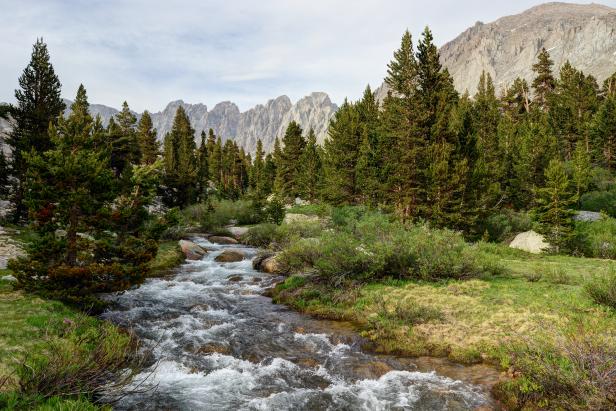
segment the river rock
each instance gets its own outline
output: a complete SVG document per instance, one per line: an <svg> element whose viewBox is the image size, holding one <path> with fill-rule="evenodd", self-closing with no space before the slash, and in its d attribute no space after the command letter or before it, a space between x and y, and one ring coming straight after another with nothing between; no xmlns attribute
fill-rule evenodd
<svg viewBox="0 0 616 411"><path fill-rule="evenodd" d="M215 258L215 261L220 262L226 263L231 262L236 262L241 261L244 259L244 255L241 251L237 250L224 250L222 253Z"/></svg>
<svg viewBox="0 0 616 411"><path fill-rule="evenodd" d="M363 379L377 379L392 370L390 366L384 362L380 361L368 361L370 362L361 363L353 369L354 373L358 378Z"/></svg>
<svg viewBox="0 0 616 411"><path fill-rule="evenodd" d="M238 244L238 242L235 238L223 236L210 236L208 239L210 242L218 244L229 245Z"/></svg>
<svg viewBox="0 0 616 411"><path fill-rule="evenodd" d="M200 260L208 252L200 246L190 241L186 240L180 240L178 244L185 256L189 260Z"/></svg>
<svg viewBox="0 0 616 411"><path fill-rule="evenodd" d="M230 348L224 345L215 343L210 343L202 346L198 348L196 352L199 354L205 354L205 355L209 354L218 353L226 355L230 354L231 352Z"/></svg>
<svg viewBox="0 0 616 411"><path fill-rule="evenodd" d="M519 249L531 253L535 254L539 254L544 251L550 248L550 244L546 241L544 236L532 230L524 232L517 235L510 244L511 248Z"/></svg>
<svg viewBox="0 0 616 411"><path fill-rule="evenodd" d="M227 280L231 282L239 282L243 280L243 277L240 275L234 275L227 277Z"/></svg>
<svg viewBox="0 0 616 411"><path fill-rule="evenodd" d="M226 228L231 234L235 239L239 240L242 236L248 232L249 228L247 227L229 226L231 227L226 227Z"/></svg>
<svg viewBox="0 0 616 411"><path fill-rule="evenodd" d="M281 269L279 261L278 261L276 256L274 255L263 260L261 264L261 271L265 272L266 273L276 274L281 272Z"/></svg>
<svg viewBox="0 0 616 411"><path fill-rule="evenodd" d="M255 270L261 270L262 264L264 260L275 255L273 252L265 251L263 251L258 254L252 261L252 268Z"/></svg>

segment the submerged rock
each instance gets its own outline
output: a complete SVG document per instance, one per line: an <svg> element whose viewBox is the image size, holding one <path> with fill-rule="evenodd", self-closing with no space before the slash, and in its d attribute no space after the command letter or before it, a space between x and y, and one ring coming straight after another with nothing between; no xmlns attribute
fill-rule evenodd
<svg viewBox="0 0 616 411"><path fill-rule="evenodd" d="M186 259L191 260L200 260L208 252L200 246L190 241L186 240L180 240L178 243L181 250L185 255Z"/></svg>
<svg viewBox="0 0 616 411"><path fill-rule="evenodd" d="M209 236L208 240L213 243L227 245L238 244L238 242L235 238L223 236Z"/></svg>
<svg viewBox="0 0 616 411"><path fill-rule="evenodd" d="M510 244L511 248L519 249L525 251L535 254L538 254L550 248L550 244L546 241L544 236L532 230L518 234Z"/></svg>
<svg viewBox="0 0 616 411"><path fill-rule="evenodd" d="M235 262L242 261L244 258L244 253L238 250L224 250L222 253L215 258L215 261L220 262L226 263L229 262Z"/></svg>

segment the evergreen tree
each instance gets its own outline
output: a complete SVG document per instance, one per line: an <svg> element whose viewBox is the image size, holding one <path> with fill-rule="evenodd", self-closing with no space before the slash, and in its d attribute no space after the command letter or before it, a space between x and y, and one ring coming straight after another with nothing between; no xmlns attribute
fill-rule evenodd
<svg viewBox="0 0 616 411"><path fill-rule="evenodd" d="M365 203L371 206L376 206L381 198L380 193L380 187L378 161L377 154L366 127L363 128L356 167L356 174L355 178L362 203Z"/></svg>
<svg viewBox="0 0 616 411"><path fill-rule="evenodd" d="M425 152L427 143L418 123L419 115L416 94L419 80L417 63L414 52L411 34L407 30L402 37L400 48L394 52L394 58L388 65L388 74L385 80L391 91L384 101L381 126L381 136L378 150L382 158L382 172L385 196L389 201L393 203L397 211L406 220L420 215L420 205L424 203L425 193Z"/></svg>
<svg viewBox="0 0 616 411"><path fill-rule="evenodd" d="M560 252L566 247L570 240L574 225L573 218L575 211L571 210L571 206L577 201L575 197L570 191L570 182L562 162L558 160L551 160L545 171L545 175L546 185L537 191L538 199L538 204L535 210L536 217L541 226L541 230L546 236L548 240L555 248L555 252Z"/></svg>
<svg viewBox="0 0 616 411"><path fill-rule="evenodd" d="M11 171L15 179L15 184L12 201L14 205L14 221L17 222L25 216L25 208L23 203L24 193L23 181L27 171L27 164L25 160L25 155L33 150L40 154L52 147L48 132L50 123L55 124L59 116L63 113L65 106L61 98L61 84L50 61L50 56L46 45L41 38L37 40L33 47L30 61L19 78L19 89L15 91L16 106L11 110L14 126L8 137L7 142L12 154Z"/></svg>
<svg viewBox="0 0 616 411"><path fill-rule="evenodd" d="M294 198L300 195L300 189L298 181L299 171L299 162L306 143L302 134L302 130L298 123L291 121L287 128L282 141L283 145L277 164L276 180L275 184L277 193L284 198Z"/></svg>
<svg viewBox="0 0 616 411"><path fill-rule="evenodd" d="M593 157L596 162L611 171L616 170L616 95L607 96L601 104L591 124L590 133L593 143Z"/></svg>
<svg viewBox="0 0 616 411"><path fill-rule="evenodd" d="M603 86L601 92L601 97L606 98L616 96L616 73L614 73L608 78L604 81Z"/></svg>
<svg viewBox="0 0 616 411"><path fill-rule="evenodd" d="M264 157L263 145L261 139L257 140L255 157L251 172L251 184L254 191L254 196L257 201L263 200L268 195L268 185L266 171L266 161Z"/></svg>
<svg viewBox="0 0 616 411"><path fill-rule="evenodd" d="M9 178L9 170L8 163L5 156L3 151L0 149L0 199L4 199L8 192Z"/></svg>
<svg viewBox="0 0 616 411"><path fill-rule="evenodd" d="M197 183L197 159L195 154L196 148L194 137L194 130L190 124L190 120L181 106L177 110L171 131L165 136L164 143L164 147L165 159L164 163L165 175L165 182L168 189L165 198L168 204L183 207L195 202Z"/></svg>
<svg viewBox="0 0 616 411"><path fill-rule="evenodd" d="M587 191L592 180L592 170L591 157L583 144L578 144L574 152L572 161L573 171L573 180L576 190L576 197L578 198Z"/></svg>
<svg viewBox="0 0 616 411"><path fill-rule="evenodd" d="M310 201L314 201L317 199L322 180L322 168L320 148L317 143L316 136L313 129L311 128L308 134L306 145L300 157L300 173L298 176L299 191L302 198Z"/></svg>
<svg viewBox="0 0 616 411"><path fill-rule="evenodd" d="M590 152L590 144L587 133L591 119L597 108L598 102L597 98L598 86L595 79L591 76L585 76L581 71L577 70L567 61L560 70L560 75L550 102L549 116L551 125L562 148L562 156L567 160L571 159L578 143L583 144L586 150Z"/></svg>
<svg viewBox="0 0 616 411"><path fill-rule="evenodd" d="M202 202L207 199L207 193L209 186L209 155L208 151L205 131L202 130L201 135L201 140L197 155L198 171L197 169L198 196L198 200Z"/></svg>
<svg viewBox="0 0 616 411"><path fill-rule="evenodd" d="M513 120L517 122L522 119L524 115L530 112L531 100L529 86L525 79L516 78L511 86L507 88L501 97L501 102L503 110Z"/></svg>
<svg viewBox="0 0 616 411"><path fill-rule="evenodd" d="M474 165L472 184L472 189L480 191L478 206L486 211L492 209L498 204L502 197L502 184L505 172L502 153L500 149L498 134L498 127L500 120L499 102L495 94L495 90L491 76L487 73L483 72L480 79L472 110L472 127L476 135L476 141L478 157Z"/></svg>
<svg viewBox="0 0 616 411"><path fill-rule="evenodd" d="M52 125L48 131L54 148L41 154L34 151L27 155L28 177L26 181L27 203L38 235L29 248L28 257L11 262L11 267L15 272L21 287L73 303L90 304L97 303L94 293L121 291L141 281L147 270L147 262L154 257L157 247L156 241L145 239L141 241L135 237L134 225L141 226L149 199L141 202L143 191L136 189L130 190L133 194L128 202L121 194L118 198L116 185L109 164L108 151L97 149L95 133L103 131L88 113L89 105L84 87L80 86L68 119L59 118L57 127ZM121 230L133 226L131 231ZM138 203L139 213L134 212Z"/></svg>
<svg viewBox="0 0 616 411"><path fill-rule="evenodd" d="M324 143L324 149L323 166L324 170L323 197L334 204L349 204L357 201L359 193L357 182L356 168L358 159L363 127L360 121L359 111L355 105L346 100L333 116L328 129L328 136Z"/></svg>
<svg viewBox="0 0 616 411"><path fill-rule="evenodd" d="M122 106L122 110L110 122L107 129L108 135L109 148L111 153L110 163L115 172L116 176L120 176L125 169L130 169L131 164L135 164L139 162L140 155L139 146L136 128L136 117L130 110L126 100Z"/></svg>
<svg viewBox="0 0 616 411"><path fill-rule="evenodd" d="M148 111L144 111L139 121L137 128L137 135L139 146L139 150L141 155L140 162L142 164L152 164L157 160L160 150L160 144L157 139L157 130L153 128L153 125L151 117Z"/></svg>
<svg viewBox="0 0 616 411"><path fill-rule="evenodd" d="M552 73L552 67L554 63L551 59L549 54L545 48L542 48L538 56L537 61L532 67L535 77L532 83L533 90L535 91L534 102L540 110L545 111L548 109L548 101L555 87L555 80Z"/></svg>

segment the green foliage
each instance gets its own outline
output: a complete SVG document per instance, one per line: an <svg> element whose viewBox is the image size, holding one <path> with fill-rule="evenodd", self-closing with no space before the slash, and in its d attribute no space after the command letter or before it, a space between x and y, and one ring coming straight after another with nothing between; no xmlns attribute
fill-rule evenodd
<svg viewBox="0 0 616 411"><path fill-rule="evenodd" d="M571 238L574 223L572 218L575 213L571 208L577 199L570 192L570 182L565 170L563 163L557 160L552 160L545 172L546 182L546 186L538 190L538 206L535 210L537 219L541 225L541 230L547 237L549 242L556 247L557 252L562 248L566 248Z"/></svg>
<svg viewBox="0 0 616 411"><path fill-rule="evenodd" d="M277 155L276 162L276 175L275 188L277 193L283 198L295 198L301 194L301 190L300 183L298 179L301 174L299 165L301 160L302 154L306 145L306 141L302 135L302 130L298 123L292 121L288 126L282 141L283 147Z"/></svg>
<svg viewBox="0 0 616 411"><path fill-rule="evenodd" d="M479 233L483 233L487 234L487 240L495 242L501 242L509 240L518 233L530 230L532 226L532 223L530 217L527 213L513 211L505 209L498 213L488 216L479 226Z"/></svg>
<svg viewBox="0 0 616 411"><path fill-rule="evenodd" d="M147 109L142 115L137 126L137 138L139 146L140 158L140 163L145 164L151 164L156 161L160 152L160 144L157 139L157 130L153 126L151 117Z"/></svg>
<svg viewBox="0 0 616 411"><path fill-rule="evenodd" d="M284 219L286 211L284 206L281 201L275 198L266 205L265 210L265 220L272 223L280 225Z"/></svg>
<svg viewBox="0 0 616 411"><path fill-rule="evenodd" d="M536 78L533 79L532 86L535 92L534 102L540 110L546 110L548 106L548 101L555 87L555 80L552 73L552 67L554 63L551 59L549 53L543 47L538 56L537 61L532 68Z"/></svg>
<svg viewBox="0 0 616 411"><path fill-rule="evenodd" d="M509 346L512 367L522 376L499 383L495 388L495 392L508 399L505 405L512 409L564 409L587 410L609 410L616 406L615 390L616 386L616 364L614 360L616 354L613 343L606 339L593 337L583 330L577 330L577 332L564 335L547 335L542 338L525 339Z"/></svg>
<svg viewBox="0 0 616 411"><path fill-rule="evenodd" d="M421 225L407 227L385 215L358 208L341 208L332 213L332 222L338 229L334 231L323 231L316 240L308 240L295 247L286 248L281 257L290 267L313 266L320 276L336 284L349 280L358 280L365 281L388 277L433 280L445 278L468 278L484 274L484 270L489 270L488 274L498 273L499 267L491 261L487 262L467 244L459 234L446 230L437 230ZM306 249L310 259L303 258Z"/></svg>
<svg viewBox="0 0 616 411"><path fill-rule="evenodd" d="M11 172L16 179L12 201L15 207L14 214L14 221L18 222L25 217L26 209L23 203L25 192L23 184L27 171L27 162L25 156L33 151L39 155L53 146L48 131L50 123L54 124L66 107L61 97L61 84L50 61L50 56L46 45L42 38L37 40L33 47L30 61L19 78L20 89L15 91L16 106L11 109L11 113L14 123L12 130L6 142L12 151Z"/></svg>
<svg viewBox="0 0 616 411"><path fill-rule="evenodd" d="M586 292L595 303L609 307L616 310L616 270L613 269L604 276L596 276L585 285Z"/></svg>
<svg viewBox="0 0 616 411"><path fill-rule="evenodd" d="M262 217L260 211L255 209L253 203L247 200L234 201L228 200L214 200L209 203L205 203L195 204L184 209L182 213L186 221L190 225L198 224L201 229L208 231L222 228L234 222L241 225L245 225L258 223Z"/></svg>
<svg viewBox="0 0 616 411"><path fill-rule="evenodd" d="M575 235L573 244L576 250L581 254L588 257L611 259L616 259L616 219L606 217L598 221L592 222L577 222L575 226Z"/></svg>
<svg viewBox="0 0 616 411"><path fill-rule="evenodd" d="M612 189L611 191L594 191L583 194L580 199L580 208L583 210L599 212L604 212L610 216L616 218L616 189Z"/></svg>
<svg viewBox="0 0 616 411"><path fill-rule="evenodd" d="M165 193L165 199L168 205L175 206L184 207L194 202L196 197L197 168L197 159L195 154L196 148L194 140L194 132L189 119L182 106L177 109L171 131L164 137L164 159L165 181L167 189Z"/></svg>
<svg viewBox="0 0 616 411"><path fill-rule="evenodd" d="M313 129L310 129L307 139L305 147L300 157L300 173L297 178L300 189L300 195L304 200L315 201L319 195L322 183L322 149L317 145L316 136Z"/></svg>

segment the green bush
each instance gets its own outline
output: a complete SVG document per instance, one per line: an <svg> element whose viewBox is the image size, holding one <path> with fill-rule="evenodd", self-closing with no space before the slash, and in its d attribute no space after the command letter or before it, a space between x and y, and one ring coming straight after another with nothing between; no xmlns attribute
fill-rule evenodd
<svg viewBox="0 0 616 411"><path fill-rule="evenodd" d="M616 259L616 219L612 218L606 218L595 222L577 222L572 242L572 248L578 253L588 257L611 259Z"/></svg>
<svg viewBox="0 0 616 411"><path fill-rule="evenodd" d="M502 242L508 240L513 236L518 233L530 230L532 226L532 222L529 215L526 213L509 210L502 210L501 212L488 216L482 224L480 224L479 231L481 233L487 233L487 240L494 242Z"/></svg>
<svg viewBox="0 0 616 411"><path fill-rule="evenodd" d="M243 243L256 247L260 247L263 248L268 247L271 243L276 241L279 235L278 232L278 225L269 223L264 223L252 227L243 235L241 239Z"/></svg>
<svg viewBox="0 0 616 411"><path fill-rule="evenodd" d="M283 254L284 258L290 261L289 267L314 267L319 275L334 283L340 283L347 280L356 280L365 281L390 277L405 279L411 278L429 280L449 278L468 278L486 274L491 275L499 274L503 271L502 266L495 257L488 258L466 243L460 234L449 230L435 230L423 225L405 226L388 215L359 208L343 208L333 210L332 219L337 228L333 230L323 230L320 236L308 243L304 242L298 247L288 247ZM309 252L304 251L303 247L309 248Z"/></svg>
<svg viewBox="0 0 616 411"><path fill-rule="evenodd" d="M599 276L595 277L585 285L585 290L595 303L609 307L616 310L616 270L611 270L606 276Z"/></svg>
<svg viewBox="0 0 616 411"><path fill-rule="evenodd" d="M580 208L583 210L599 212L604 212L612 217L616 217L616 189L611 191L593 191L582 195L580 199Z"/></svg>
<svg viewBox="0 0 616 411"><path fill-rule="evenodd" d="M197 225L202 229L208 231L221 228L234 222L240 225L256 224L261 221L262 215L259 209L251 201L241 200L237 201L223 200L218 201L213 201L209 204L203 203L192 205L183 210L183 215L187 223L191 225Z"/></svg>

